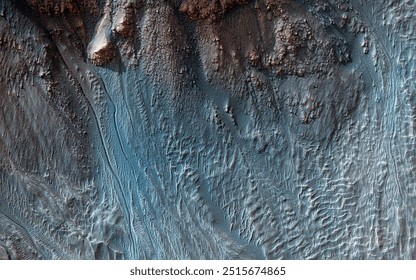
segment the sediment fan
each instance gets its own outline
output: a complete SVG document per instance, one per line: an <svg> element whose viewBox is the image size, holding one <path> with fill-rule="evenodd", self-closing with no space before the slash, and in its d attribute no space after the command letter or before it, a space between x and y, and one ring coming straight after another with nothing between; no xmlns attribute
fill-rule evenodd
<svg viewBox="0 0 416 280"><path fill-rule="evenodd" d="M415 150L415 22L416 6L414 1L334 1L223 0L145 1L3 0L0 6L0 259L401 259L416 258L415 209L416 205Z"/></svg>

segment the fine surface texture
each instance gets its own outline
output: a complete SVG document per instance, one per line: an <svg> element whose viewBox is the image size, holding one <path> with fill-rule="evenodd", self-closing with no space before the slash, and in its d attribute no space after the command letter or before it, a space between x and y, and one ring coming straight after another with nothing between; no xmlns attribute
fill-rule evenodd
<svg viewBox="0 0 416 280"><path fill-rule="evenodd" d="M312 1L286 0L1 0L0 9L0 259L416 259L416 59L416 4L414 0L316 0Z"/></svg>

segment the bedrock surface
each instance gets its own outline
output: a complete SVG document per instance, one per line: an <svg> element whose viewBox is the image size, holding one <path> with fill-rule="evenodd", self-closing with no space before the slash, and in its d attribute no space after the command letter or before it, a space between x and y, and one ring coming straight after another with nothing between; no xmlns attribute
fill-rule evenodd
<svg viewBox="0 0 416 280"><path fill-rule="evenodd" d="M121 1L27 0L3 0L0 6L0 259L416 259L416 184L415 101L416 3L411 0L392 1L332 0L307 1L285 0L125 0Z"/></svg>

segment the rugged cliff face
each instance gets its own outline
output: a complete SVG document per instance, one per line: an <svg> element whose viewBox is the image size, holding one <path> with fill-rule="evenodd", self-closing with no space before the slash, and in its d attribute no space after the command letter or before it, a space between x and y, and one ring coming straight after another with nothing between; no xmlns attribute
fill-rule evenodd
<svg viewBox="0 0 416 280"><path fill-rule="evenodd" d="M395 259L416 258L415 95L416 5L414 1L274 0L134 1L4 0L0 5L0 259L281 259Z"/></svg>

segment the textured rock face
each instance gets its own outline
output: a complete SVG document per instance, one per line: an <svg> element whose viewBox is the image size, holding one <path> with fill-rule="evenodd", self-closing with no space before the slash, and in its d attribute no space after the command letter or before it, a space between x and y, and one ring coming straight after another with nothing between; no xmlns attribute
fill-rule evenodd
<svg viewBox="0 0 416 280"><path fill-rule="evenodd" d="M224 0L218 1L204 0L200 1L194 0L186 0L181 3L180 11L186 13L190 18L194 20L203 19L209 19L213 20L221 18L226 12L234 7L234 6L248 3L248 0Z"/></svg>
<svg viewBox="0 0 416 280"><path fill-rule="evenodd" d="M347 1L339 0L303 1L242 0L200 1L82 1L44 0L0 1L0 259L311 259L416 259L415 226L416 211L415 144L415 1Z"/></svg>

